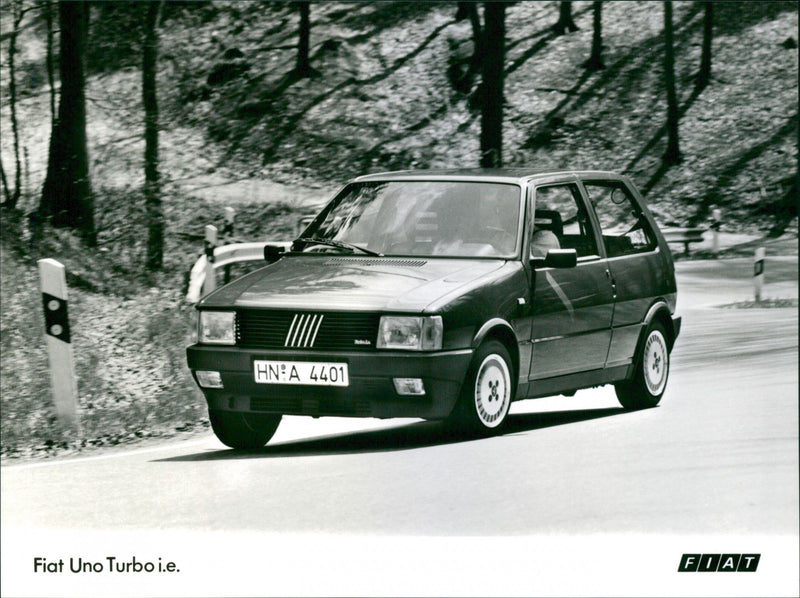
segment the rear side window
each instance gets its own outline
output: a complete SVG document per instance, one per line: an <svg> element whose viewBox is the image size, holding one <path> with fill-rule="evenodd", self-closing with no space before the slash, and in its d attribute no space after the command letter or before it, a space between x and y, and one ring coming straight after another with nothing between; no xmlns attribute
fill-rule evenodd
<svg viewBox="0 0 800 598"><path fill-rule="evenodd" d="M628 189L623 183L610 181L584 182L585 188L600 222L603 240L608 257L616 257L654 250L656 246L656 238L640 208Z"/></svg>

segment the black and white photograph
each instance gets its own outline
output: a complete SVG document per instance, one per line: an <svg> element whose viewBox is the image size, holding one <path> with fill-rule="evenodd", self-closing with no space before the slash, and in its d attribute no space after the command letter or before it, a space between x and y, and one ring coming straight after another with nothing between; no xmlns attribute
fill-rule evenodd
<svg viewBox="0 0 800 598"><path fill-rule="evenodd" d="M5 597L318 596L632 596L795 597L800 595L800 425L798 366L799 3L793 1L653 0L634 1L0 0L0 594Z"/></svg>

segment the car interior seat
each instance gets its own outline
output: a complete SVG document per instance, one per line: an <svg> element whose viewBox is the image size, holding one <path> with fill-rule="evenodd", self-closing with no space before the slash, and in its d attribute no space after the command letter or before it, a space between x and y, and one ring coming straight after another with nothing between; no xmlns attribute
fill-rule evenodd
<svg viewBox="0 0 800 598"><path fill-rule="evenodd" d="M560 214L557 210L536 209L534 217L534 231L539 230L548 230L554 233L559 240L563 235L563 222Z"/></svg>
<svg viewBox="0 0 800 598"><path fill-rule="evenodd" d="M547 253L550 249L561 249L561 237L563 234L563 224L560 213L554 210L541 210L537 209L534 218L534 230L531 240L531 255L535 257L545 257Z"/></svg>

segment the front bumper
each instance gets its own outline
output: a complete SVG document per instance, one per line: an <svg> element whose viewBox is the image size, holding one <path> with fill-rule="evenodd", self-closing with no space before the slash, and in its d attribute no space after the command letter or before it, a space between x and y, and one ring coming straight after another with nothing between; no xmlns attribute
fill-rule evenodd
<svg viewBox="0 0 800 598"><path fill-rule="evenodd" d="M449 415L458 398L473 353L471 349L433 353L381 352L260 351L232 347L196 345L187 348L188 364L193 373L197 370L214 370L220 372L224 389L201 388L211 410L298 415L390 418L395 417L413 417L440 419ZM252 361L256 360L347 362L349 372L349 387L334 387L269 384L255 383ZM416 396L397 395L392 378L422 378L426 395Z"/></svg>

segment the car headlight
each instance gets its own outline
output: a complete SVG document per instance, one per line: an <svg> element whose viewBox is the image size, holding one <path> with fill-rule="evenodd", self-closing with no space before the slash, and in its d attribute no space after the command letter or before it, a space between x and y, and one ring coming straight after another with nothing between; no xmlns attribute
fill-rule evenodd
<svg viewBox="0 0 800 598"><path fill-rule="evenodd" d="M426 350L440 350L442 346L443 328L441 316L381 316L376 347L380 349Z"/></svg>
<svg viewBox="0 0 800 598"><path fill-rule="evenodd" d="M203 310L199 312L198 329L198 342L205 344L214 344L235 345L235 312L231 311L207 311Z"/></svg>

